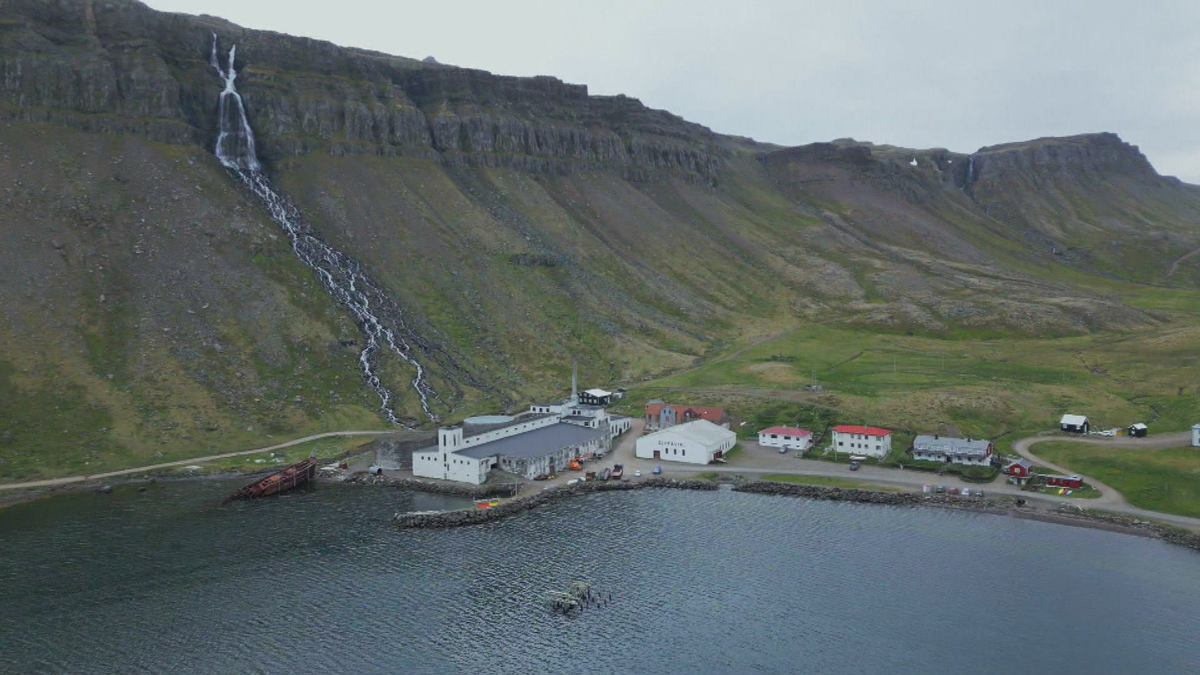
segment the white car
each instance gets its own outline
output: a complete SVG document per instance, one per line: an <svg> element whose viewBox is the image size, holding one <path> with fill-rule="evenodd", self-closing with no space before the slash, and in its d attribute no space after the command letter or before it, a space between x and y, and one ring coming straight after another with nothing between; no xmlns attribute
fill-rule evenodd
<svg viewBox="0 0 1200 675"><path fill-rule="evenodd" d="M635 470L634 475L634 477L641 477L642 473L640 470Z"/></svg>

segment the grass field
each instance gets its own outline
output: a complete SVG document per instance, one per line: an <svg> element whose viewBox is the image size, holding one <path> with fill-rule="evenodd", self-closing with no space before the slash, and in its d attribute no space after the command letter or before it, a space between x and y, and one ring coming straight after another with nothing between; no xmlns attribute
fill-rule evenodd
<svg viewBox="0 0 1200 675"><path fill-rule="evenodd" d="M1071 470L1094 477L1121 492L1131 504L1146 509L1200 518L1200 451L1187 447L1163 450L1131 449L1058 442L1042 442L1033 446L1032 451L1040 457Z"/></svg>
<svg viewBox="0 0 1200 675"><path fill-rule="evenodd" d="M1185 429L1200 418L1200 390L1189 368L1200 351L1200 324L1181 313L1172 322L1138 332L1041 339L1008 338L1004 339L944 338L880 333L843 327L807 325L693 368L634 387L628 399L633 402L656 398L687 403L725 405L744 426L737 427L741 438L751 438L760 428L773 424L797 424L819 433L832 423L870 423L907 434L934 432L995 439L1003 452L1013 440L1055 427L1064 412L1088 414L1096 428L1125 426L1141 420L1157 433ZM1164 291L1138 300L1171 310L1177 307ZM823 392L804 391L805 384L822 384Z"/></svg>

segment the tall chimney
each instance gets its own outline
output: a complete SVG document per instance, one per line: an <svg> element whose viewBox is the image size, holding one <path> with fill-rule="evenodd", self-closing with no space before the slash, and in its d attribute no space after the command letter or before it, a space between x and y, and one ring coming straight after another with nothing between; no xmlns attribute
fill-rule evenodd
<svg viewBox="0 0 1200 675"><path fill-rule="evenodd" d="M571 400L572 404L578 404L577 375L577 359L573 358L572 363L572 387Z"/></svg>

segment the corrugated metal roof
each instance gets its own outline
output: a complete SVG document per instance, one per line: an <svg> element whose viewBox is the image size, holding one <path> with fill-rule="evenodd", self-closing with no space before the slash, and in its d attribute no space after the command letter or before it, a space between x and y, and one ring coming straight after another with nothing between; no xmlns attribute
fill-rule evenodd
<svg viewBox="0 0 1200 675"><path fill-rule="evenodd" d="M925 453L977 457L985 457L988 453L988 449L991 445L990 441L985 440L944 437L937 437L926 435L918 435L913 442L913 450Z"/></svg>
<svg viewBox="0 0 1200 675"><path fill-rule="evenodd" d="M583 443L587 441L602 437L607 433L606 429L593 429L565 423L558 423L471 447L458 450L454 453L466 457L479 458L503 455L516 458L533 458L545 456L566 447Z"/></svg>
<svg viewBox="0 0 1200 675"><path fill-rule="evenodd" d="M807 436L811 436L811 431L795 427L779 426L775 426L761 430L759 434L772 434L792 436L802 437Z"/></svg>
<svg viewBox="0 0 1200 675"><path fill-rule="evenodd" d="M1064 414L1060 421L1060 425L1079 426L1087 422L1087 417L1082 415Z"/></svg>
<svg viewBox="0 0 1200 675"><path fill-rule="evenodd" d="M673 435L681 436L686 439L706 444L727 440L731 437L736 437L735 432L706 420L702 419L676 425L643 437L648 438Z"/></svg>
<svg viewBox="0 0 1200 675"><path fill-rule="evenodd" d="M832 431L839 433L861 434L869 436L876 436L880 437L890 435L892 432L886 429L857 425L840 425L833 428Z"/></svg>

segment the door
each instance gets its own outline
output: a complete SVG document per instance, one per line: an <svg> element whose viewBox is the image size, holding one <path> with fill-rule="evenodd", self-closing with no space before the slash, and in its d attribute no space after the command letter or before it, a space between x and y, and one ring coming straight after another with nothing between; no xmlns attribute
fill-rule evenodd
<svg viewBox="0 0 1200 675"><path fill-rule="evenodd" d="M657 460L660 459L661 454L659 450L654 450L653 453L653 459Z"/></svg>

